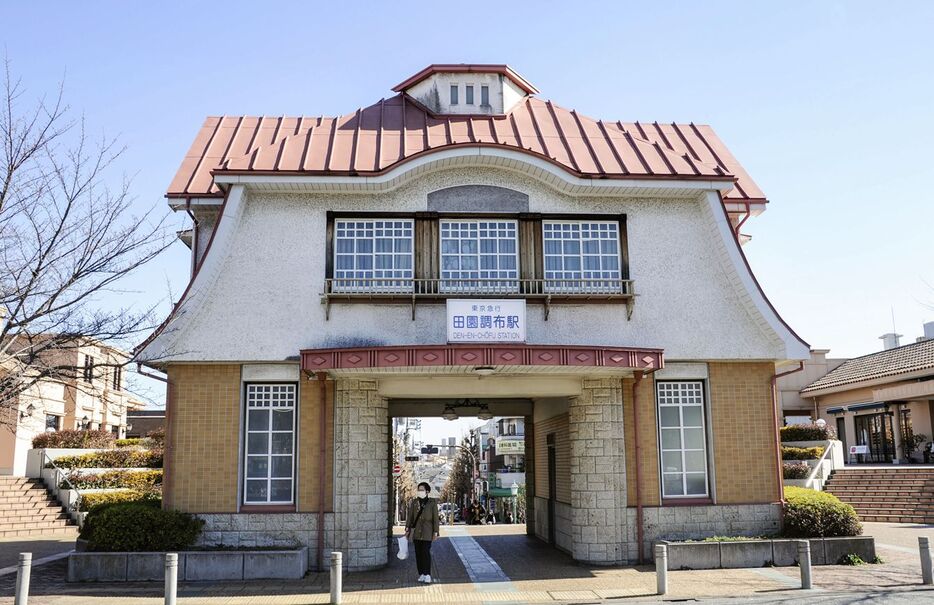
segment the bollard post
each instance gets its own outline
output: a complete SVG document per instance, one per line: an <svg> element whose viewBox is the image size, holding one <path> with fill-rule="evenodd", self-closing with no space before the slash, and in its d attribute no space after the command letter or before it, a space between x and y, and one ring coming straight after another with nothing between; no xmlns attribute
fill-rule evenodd
<svg viewBox="0 0 934 605"><path fill-rule="evenodd" d="M919 536L918 540L919 545L922 573L922 580L924 585L931 585L934 581L934 568L932 568L932 560L929 541L929 537Z"/></svg>
<svg viewBox="0 0 934 605"><path fill-rule="evenodd" d="M27 605L29 590L31 569L32 553L20 553L18 562L14 605Z"/></svg>
<svg viewBox="0 0 934 605"><path fill-rule="evenodd" d="M798 556L801 580L801 589L812 589L811 572L811 567L810 544L808 540L800 540L798 543Z"/></svg>
<svg viewBox="0 0 934 605"><path fill-rule="evenodd" d="M177 591L178 563L178 553L167 553L165 557L165 577L164 600L165 605L176 605Z"/></svg>
<svg viewBox="0 0 934 605"><path fill-rule="evenodd" d="M340 605L342 597L342 553L338 551L331 552L330 565L330 601L331 605Z"/></svg>
<svg viewBox="0 0 934 605"><path fill-rule="evenodd" d="M657 581L657 595L663 595L667 594L668 588L667 568L668 566L667 545L663 544L656 544L654 548L655 561Z"/></svg>

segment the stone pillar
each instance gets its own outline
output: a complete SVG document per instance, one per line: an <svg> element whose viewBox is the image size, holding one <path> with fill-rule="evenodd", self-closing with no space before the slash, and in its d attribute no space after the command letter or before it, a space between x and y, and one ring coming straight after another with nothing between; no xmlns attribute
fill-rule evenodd
<svg viewBox="0 0 934 605"><path fill-rule="evenodd" d="M627 525L627 502L622 383L620 379L608 378L584 381L581 395L570 400L569 417L572 555L575 560L593 564L624 564L628 562Z"/></svg>
<svg viewBox="0 0 934 605"><path fill-rule="evenodd" d="M342 550L344 567L348 571L366 570L380 567L388 563L389 501L389 454L388 401L378 395L376 381L340 379L335 382L334 459L334 532L330 543L334 550Z"/></svg>
<svg viewBox="0 0 934 605"><path fill-rule="evenodd" d="M535 527L535 474L536 456L541 454L535 450L534 443L535 439L534 428L534 419L532 414L524 417L525 445L524 455L525 467L526 530L527 535L536 536Z"/></svg>

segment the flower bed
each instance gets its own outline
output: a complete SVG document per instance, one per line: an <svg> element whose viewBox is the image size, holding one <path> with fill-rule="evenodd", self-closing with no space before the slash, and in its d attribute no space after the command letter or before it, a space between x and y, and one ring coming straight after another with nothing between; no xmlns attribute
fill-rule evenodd
<svg viewBox="0 0 934 605"><path fill-rule="evenodd" d="M101 505L110 504L121 502L130 502L161 501L161 490L157 488L153 488L152 490L146 491L126 489L84 493L81 496L79 507L79 512L88 512Z"/></svg>
<svg viewBox="0 0 934 605"><path fill-rule="evenodd" d="M807 479L813 469L805 462L801 461L795 462L783 462L783 478L787 480L798 480Z"/></svg>
<svg viewBox="0 0 934 605"><path fill-rule="evenodd" d="M825 448L823 447L812 447L802 448L798 447L782 446L781 450L782 460L807 460L818 459L824 454Z"/></svg>
<svg viewBox="0 0 934 605"><path fill-rule="evenodd" d="M55 466L68 469L73 468L161 468L163 464L163 450L114 449L72 456L57 457L54 462ZM51 468L53 464L49 463L45 468Z"/></svg>
<svg viewBox="0 0 934 605"><path fill-rule="evenodd" d="M59 489L122 489L151 490L154 486L162 484L163 470L126 471L122 470L113 470L100 473L91 473L73 472L68 475L67 480L63 479L59 484Z"/></svg>
<svg viewBox="0 0 934 605"><path fill-rule="evenodd" d="M111 432L99 430L62 430L60 431L41 433L34 438L31 445L35 449L66 449L77 448L81 449L102 448L114 448L115 437Z"/></svg>
<svg viewBox="0 0 934 605"><path fill-rule="evenodd" d="M824 441L837 439L834 429L828 425L807 424L803 425L788 425L780 428L780 437L782 442L811 441Z"/></svg>

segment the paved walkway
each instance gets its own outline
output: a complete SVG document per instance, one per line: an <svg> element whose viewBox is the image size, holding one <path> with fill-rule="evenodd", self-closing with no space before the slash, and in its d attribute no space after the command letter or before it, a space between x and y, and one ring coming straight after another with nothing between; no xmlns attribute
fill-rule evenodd
<svg viewBox="0 0 934 605"><path fill-rule="evenodd" d="M455 526L442 528L443 537L435 542L432 549L434 585L418 585L413 553L405 562L397 559L393 547L389 566L379 571L347 574L344 580L344 603L594 603L609 599L656 601L654 567L601 568L577 565L568 556L524 535L523 526ZM823 566L814 568L814 584L820 590L808 593L799 590L797 568L775 568L693 571L672 571L669 575L670 593L664 599L706 599L725 596L759 602L805 602L828 599L838 602L855 602L854 589L880 598L905 594L906 588L921 589L917 555L898 549L879 548L888 563L864 567ZM311 574L302 580L223 583L182 583L179 588L180 605L288 605L328 603L328 575ZM65 560L34 567L31 605L162 605L162 583L92 584L64 584ZM881 543L896 542L893 546L910 542L911 532L923 530L900 527L874 527L881 524L867 524L867 528ZM12 603L13 575L0 577L0 604ZM911 592L911 602L934 602L934 591Z"/></svg>
<svg viewBox="0 0 934 605"><path fill-rule="evenodd" d="M59 534L41 535L37 536L0 539L0 576L15 572L20 553L28 552L32 553L34 564L39 564L43 561L65 556L74 549L77 531L71 536L66 536Z"/></svg>

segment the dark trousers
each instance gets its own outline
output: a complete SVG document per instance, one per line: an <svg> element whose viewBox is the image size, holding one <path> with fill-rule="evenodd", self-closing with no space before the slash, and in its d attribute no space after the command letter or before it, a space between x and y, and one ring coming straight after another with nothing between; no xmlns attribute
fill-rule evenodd
<svg viewBox="0 0 934 605"><path fill-rule="evenodd" d="M419 575L430 575L431 571L431 556L430 552L432 541L420 540L413 540L414 545L417 568Z"/></svg>

